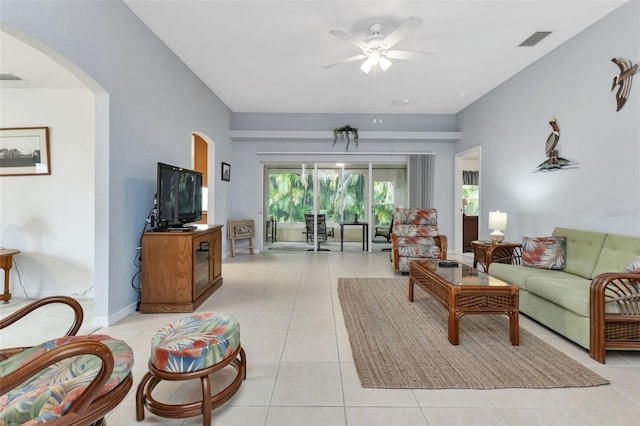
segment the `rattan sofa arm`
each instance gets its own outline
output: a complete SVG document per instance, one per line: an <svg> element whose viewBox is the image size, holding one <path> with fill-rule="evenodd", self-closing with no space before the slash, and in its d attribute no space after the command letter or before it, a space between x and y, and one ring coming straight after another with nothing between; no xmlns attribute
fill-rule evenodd
<svg viewBox="0 0 640 426"><path fill-rule="evenodd" d="M522 246L519 244L504 243L502 244L494 244L486 248L486 255L487 271L491 263L500 263L516 265L522 265Z"/></svg>
<svg viewBox="0 0 640 426"><path fill-rule="evenodd" d="M6 375L0 379L0 394L5 394L47 367L58 362L75 356L84 355L94 355L99 357L102 363L100 370L96 376L84 390L80 396L71 406L69 410L65 415L76 414L80 413L88 408L91 403L95 400L98 394L112 374L114 366L114 357L110 350L105 344L94 341L83 341L65 344L55 348L43 354L36 359L22 366L13 372Z"/></svg>
<svg viewBox="0 0 640 426"><path fill-rule="evenodd" d="M624 273L604 273L593 278L590 288L590 356L603 364L605 360L606 347L627 347L640 348L640 342L636 339L640 331L640 274ZM628 336L623 330L621 335L616 336L615 341L607 339L607 323L612 324L616 323L625 324L625 329L629 330ZM605 313L606 305L613 303L618 307L619 313L611 314Z"/></svg>
<svg viewBox="0 0 640 426"><path fill-rule="evenodd" d="M58 303L67 305L74 311L74 320L71 326L64 336L75 336L79 330L82 324L84 316L82 307L78 301L70 297L64 296L50 296L35 301L19 309L7 317L0 320L0 331L28 315L37 309L47 305ZM22 347L6 348L0 349L0 360L3 360L27 348Z"/></svg>

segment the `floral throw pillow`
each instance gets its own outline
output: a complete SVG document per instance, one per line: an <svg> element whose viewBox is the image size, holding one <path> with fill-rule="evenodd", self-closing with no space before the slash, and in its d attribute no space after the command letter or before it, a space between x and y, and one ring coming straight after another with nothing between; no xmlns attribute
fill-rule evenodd
<svg viewBox="0 0 640 426"><path fill-rule="evenodd" d="M566 260L566 237L540 237L536 238L528 237L523 237L522 254L522 262L524 266L536 268L560 270L564 269Z"/></svg>
<svg viewBox="0 0 640 426"><path fill-rule="evenodd" d="M640 256L638 256L627 265L623 271L625 273L633 273L640 274Z"/></svg>

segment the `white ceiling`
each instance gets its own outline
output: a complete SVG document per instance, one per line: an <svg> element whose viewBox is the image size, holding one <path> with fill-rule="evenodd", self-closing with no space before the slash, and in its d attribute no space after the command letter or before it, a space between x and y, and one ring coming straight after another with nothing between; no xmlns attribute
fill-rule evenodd
<svg viewBox="0 0 640 426"><path fill-rule="evenodd" d="M372 113L456 113L527 66L624 3L616 0L592 1L529 1L507 0L485 1L347 1L327 0L323 1L157 0L124 0L134 13L162 40L235 112ZM393 60L393 65L388 71L366 74L359 70L360 61L326 69L322 66L359 53L358 48L330 34L328 30L341 29L359 38L367 38L371 22L381 23L386 35L412 15L423 20L423 26L395 46L399 49L436 52L416 61ZM17 61L4 33L1 34L0 72L24 73L33 85L48 78L42 73L23 70L25 64L34 64L33 59ZM541 29L554 32L535 47L516 47L531 34ZM391 100L409 99L405 106L390 106Z"/></svg>
<svg viewBox="0 0 640 426"><path fill-rule="evenodd" d="M0 81L0 88L23 88L38 89L45 88L68 89L87 88L83 84L59 63L22 41L5 32L0 31L0 73L10 73L21 78L21 81Z"/></svg>

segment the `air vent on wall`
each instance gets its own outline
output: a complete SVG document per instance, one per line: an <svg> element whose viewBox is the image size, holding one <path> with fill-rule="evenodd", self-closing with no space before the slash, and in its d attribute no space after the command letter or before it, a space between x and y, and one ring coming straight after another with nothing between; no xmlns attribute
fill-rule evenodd
<svg viewBox="0 0 640 426"><path fill-rule="evenodd" d="M9 73L0 73L0 81L17 81L22 80L21 78L13 74Z"/></svg>
<svg viewBox="0 0 640 426"><path fill-rule="evenodd" d="M524 47L529 47L534 46L550 34L553 32L549 31L536 31L520 44L519 45L519 46Z"/></svg>

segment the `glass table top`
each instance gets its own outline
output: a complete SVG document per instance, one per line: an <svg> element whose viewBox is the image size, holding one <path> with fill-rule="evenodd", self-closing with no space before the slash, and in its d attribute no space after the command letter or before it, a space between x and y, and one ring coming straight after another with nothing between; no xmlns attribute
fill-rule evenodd
<svg viewBox="0 0 640 426"><path fill-rule="evenodd" d="M433 271L434 264L436 265L434 273L443 278L453 285L458 286L510 286L510 284L489 275L474 268L468 266L459 262L457 267L445 267L437 266L437 261L425 260L427 261L419 261L420 264Z"/></svg>

